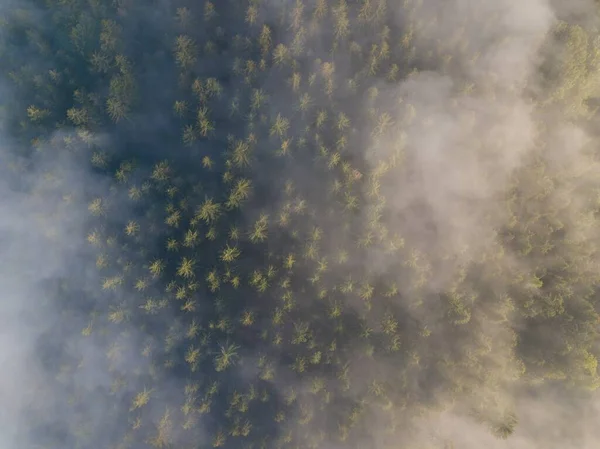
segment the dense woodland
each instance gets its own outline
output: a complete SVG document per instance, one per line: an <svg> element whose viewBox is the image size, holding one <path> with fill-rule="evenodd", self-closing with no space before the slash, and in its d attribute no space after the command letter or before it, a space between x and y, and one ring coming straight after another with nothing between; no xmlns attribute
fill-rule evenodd
<svg viewBox="0 0 600 449"><path fill-rule="evenodd" d="M23 447L110 448L462 448L427 424L443 413L462 417L507 444L520 430L519 398L555 395L565 401L586 401L599 386L600 166L597 136L600 55L599 32L594 22L559 10L520 73L518 56L500 67L487 56L513 37L503 28L506 17L485 2L410 0L21 0L0 5L1 121L7 181L40 211L36 227L50 244L64 245L64 227L75 250L68 274L45 281L35 307L55 320L38 338L36 349L47 380L24 411Z"/></svg>

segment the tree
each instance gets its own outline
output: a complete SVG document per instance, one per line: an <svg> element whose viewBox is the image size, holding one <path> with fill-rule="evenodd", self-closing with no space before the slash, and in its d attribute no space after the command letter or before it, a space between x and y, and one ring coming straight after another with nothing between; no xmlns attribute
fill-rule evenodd
<svg viewBox="0 0 600 449"><path fill-rule="evenodd" d="M206 137L215 130L214 124L208 116L208 108L204 107L199 109L197 116L197 124L199 132L201 136Z"/></svg>
<svg viewBox="0 0 600 449"><path fill-rule="evenodd" d="M199 220L203 220L206 224L210 224L216 221L220 216L222 212L220 204L215 202L212 198L206 198L202 204L197 210L195 215L195 219Z"/></svg>
<svg viewBox="0 0 600 449"><path fill-rule="evenodd" d="M223 371L235 363L235 362L238 357L238 352L237 352L240 348L239 346L231 343L227 343L223 345L220 345L220 349L218 354L215 358L214 362L216 371Z"/></svg>
<svg viewBox="0 0 600 449"><path fill-rule="evenodd" d="M230 192L229 198L226 203L226 206L231 209L234 208L239 207L242 203L245 200L249 197L252 189L252 183L249 179L243 178L238 180L233 188Z"/></svg>
<svg viewBox="0 0 600 449"><path fill-rule="evenodd" d="M88 112L85 108L71 108L67 110L67 117L74 125L79 126L84 126L88 124L90 120Z"/></svg>
<svg viewBox="0 0 600 449"><path fill-rule="evenodd" d="M183 257L177 270L177 274L187 279L194 277L194 270L195 260L185 257Z"/></svg>
<svg viewBox="0 0 600 449"><path fill-rule="evenodd" d="M191 37L185 35L181 35L177 37L175 45L175 56L177 64L185 70L189 69L196 63L197 59L197 48L195 43Z"/></svg>
<svg viewBox="0 0 600 449"><path fill-rule="evenodd" d="M347 5L346 0L339 0L337 5L333 9L333 15L335 20L334 27L335 36L337 39L341 39L345 38L349 31L350 23L348 16L348 9Z"/></svg>
<svg viewBox="0 0 600 449"><path fill-rule="evenodd" d="M139 224L136 222L132 220L133 221L129 221L129 222L125 228L125 233L129 236L134 236L139 232L140 228Z"/></svg>
<svg viewBox="0 0 600 449"><path fill-rule="evenodd" d="M287 132L290 126L290 123L288 119L284 117L280 114L278 114L272 126L270 131L270 135L276 135L283 138Z"/></svg>
<svg viewBox="0 0 600 449"><path fill-rule="evenodd" d="M237 246L230 246L228 243L225 248L222 250L221 255L221 259L225 262L232 262L236 260L240 255L241 253Z"/></svg>
<svg viewBox="0 0 600 449"><path fill-rule="evenodd" d="M241 168L250 167L250 158L251 148L248 142L242 141L237 141L234 147L232 156L232 160L236 167Z"/></svg>
<svg viewBox="0 0 600 449"><path fill-rule="evenodd" d="M515 429L518 424L518 419L516 415L512 412L508 412L504 414L503 419L499 422L494 423L492 426L492 431L493 435L500 439L506 439L512 435Z"/></svg>
<svg viewBox="0 0 600 449"><path fill-rule="evenodd" d="M140 408L144 406L149 402L152 391L144 387L143 391L137 393L132 402L131 406L130 411L133 411Z"/></svg>
<svg viewBox="0 0 600 449"><path fill-rule="evenodd" d="M268 227L268 216L265 214L261 214L260 218L256 221L250 234L250 238L252 243L256 243L265 241L267 237Z"/></svg>
<svg viewBox="0 0 600 449"><path fill-rule="evenodd" d="M289 56L289 50L285 45L280 43L275 48L273 52L273 61L276 66L278 66L282 65L288 60Z"/></svg>
<svg viewBox="0 0 600 449"><path fill-rule="evenodd" d="M123 101L115 97L107 98L106 106L107 112L111 119L116 123L123 119L127 117L129 109L128 105Z"/></svg>
<svg viewBox="0 0 600 449"><path fill-rule="evenodd" d="M27 108L27 114L30 120L34 123L39 123L46 119L46 118L50 116L50 111L47 109L42 109L32 105Z"/></svg>

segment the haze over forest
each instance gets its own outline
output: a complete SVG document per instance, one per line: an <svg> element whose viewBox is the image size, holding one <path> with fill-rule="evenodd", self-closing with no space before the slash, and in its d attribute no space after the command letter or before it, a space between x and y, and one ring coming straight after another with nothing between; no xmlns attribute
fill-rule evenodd
<svg viewBox="0 0 600 449"><path fill-rule="evenodd" d="M600 3L587 0L0 0L0 449L206 449L210 448L271 449L595 449L600 447L600 372Z"/></svg>

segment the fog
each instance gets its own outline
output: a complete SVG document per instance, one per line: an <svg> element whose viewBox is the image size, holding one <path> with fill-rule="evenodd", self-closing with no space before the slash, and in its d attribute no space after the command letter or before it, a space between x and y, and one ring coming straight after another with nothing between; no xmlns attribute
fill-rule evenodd
<svg viewBox="0 0 600 449"><path fill-rule="evenodd" d="M1 4L0 54L7 64L0 77L0 251L0 320L0 449L36 447L314 447L515 448L599 448L598 430L597 311L600 168L595 148L597 141L598 7L596 1L439 0L288 1L156 2L83 0Z"/></svg>

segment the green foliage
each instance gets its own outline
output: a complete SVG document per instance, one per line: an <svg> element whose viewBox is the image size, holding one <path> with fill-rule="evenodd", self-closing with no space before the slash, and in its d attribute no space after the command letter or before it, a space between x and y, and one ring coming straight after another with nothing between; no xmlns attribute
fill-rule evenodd
<svg viewBox="0 0 600 449"><path fill-rule="evenodd" d="M488 73L488 43L468 42L469 31L453 25L452 39L426 39L450 11L420 1L330 0L271 2L260 0L180 3L163 16L156 3L98 1L49 1L40 6L58 35L45 38L24 10L11 11L0 32L2 45L23 45L22 55L7 55L3 73L15 93L1 113L14 108L15 119L6 127L15 140L61 158L83 154L103 183L56 196L81 216L97 290L80 292L82 306L61 295L61 323L79 322L76 336L99 345L98 369L114 384L101 402L107 409L110 446L293 448L407 446L436 440L434 427L415 432L445 410L461 417L472 407L477 421L499 439L507 439L519 429L518 404L507 412L502 401L513 390L541 396L554 387L589 393L600 386L598 367L598 222L600 182L596 141L576 143L567 157L558 151L550 117L559 116L567 129L596 129L599 57L597 31L586 25L561 22L546 38L539 69L519 86L502 84L504 71ZM521 142L496 124L513 95L527 106L532 149L513 151ZM65 365L54 376L74 391L61 407L78 407L88 392L76 380L86 361L57 358ZM474 2L463 12L466 25L484 20L494 30L503 16L482 18ZM519 160L497 189L484 181L504 176L498 154ZM424 94L420 85L432 74L452 81L447 93L436 84ZM43 178L42 189L65 182L60 170ZM97 445L88 431L77 434L81 448ZM448 194L436 190L449 176L456 190ZM23 60L41 57L43 65ZM472 166L490 171L471 174Z"/></svg>

